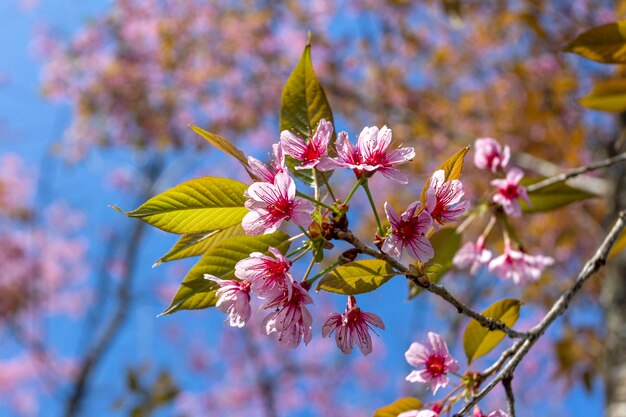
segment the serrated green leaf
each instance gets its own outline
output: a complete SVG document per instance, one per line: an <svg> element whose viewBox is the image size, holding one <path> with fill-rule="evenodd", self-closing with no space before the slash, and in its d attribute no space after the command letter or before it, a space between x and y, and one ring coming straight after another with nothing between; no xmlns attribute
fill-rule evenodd
<svg viewBox="0 0 626 417"><path fill-rule="evenodd" d="M596 110L610 112L621 112L626 111L626 80L622 79L611 79L607 80L601 80L596 82L591 92L586 96L579 99L579 104L585 107Z"/></svg>
<svg viewBox="0 0 626 417"><path fill-rule="evenodd" d="M266 252L270 246L275 247L284 253L289 248L289 236L279 231L268 235L254 236L238 236L218 243L208 250L196 265L189 271L169 306L161 315L167 315L179 310L203 309L214 306L217 301L215 292L218 287L217 283L205 279L203 274L210 274L223 279L234 279L234 267L238 261L247 257L253 252Z"/></svg>
<svg viewBox="0 0 626 417"><path fill-rule="evenodd" d="M237 236L241 236L245 234L241 224L237 224L222 230L217 230L206 233L192 234L188 234L181 236L174 246L165 254L154 263L153 268L165 262L196 256L202 255L213 246L217 243Z"/></svg>
<svg viewBox="0 0 626 417"><path fill-rule="evenodd" d="M563 49L566 52L571 52L576 53L588 59L604 63L622 64L626 63L626 21L622 20L616 22L610 23L595 27L580 34Z"/></svg>
<svg viewBox="0 0 626 417"><path fill-rule="evenodd" d="M205 233L213 230L224 229L240 223L249 210L243 206L246 199L242 196L248 186L240 182L226 178L204 177L184 182L150 199L135 210L128 212L124 212L127 216L140 219L151 225L168 232L183 234Z"/></svg>
<svg viewBox="0 0 626 417"><path fill-rule="evenodd" d="M332 112L323 89L319 82L313 67L311 57L311 45L307 43L299 62L289 77L282 91L280 117L280 131L287 130L298 133L305 141L315 129L319 121L323 118L334 124ZM300 171L294 170L295 163L293 158L287 156L286 163L297 178L309 185L313 184L313 170L304 170ZM331 145L335 142L333 138Z"/></svg>
<svg viewBox="0 0 626 417"><path fill-rule="evenodd" d="M225 153L237 159L244 167L249 168L248 162L243 152L239 150L236 146L227 139L220 136L216 134L211 133L199 127L194 125L190 125L190 127L193 131L201 136L215 147Z"/></svg>
<svg viewBox="0 0 626 417"><path fill-rule="evenodd" d="M368 260L355 261L338 267L323 277L319 282L315 291L323 290L339 294L352 295L364 293L372 291L384 284L392 277L399 274L387 262L376 259L366 259Z"/></svg>
<svg viewBox="0 0 626 417"><path fill-rule="evenodd" d="M435 254L431 260L426 263L425 268L426 275L430 282L438 283L443 275L452 268L452 260L459 249L461 245L461 234L458 234L454 228L447 227L441 229L429 238ZM409 280L409 300L420 294L424 290Z"/></svg>
<svg viewBox="0 0 626 417"><path fill-rule="evenodd" d="M468 359L468 364L474 360L487 354L499 344L505 336L505 333L499 330L491 331L482 326L476 321L472 319L465 330L463 338L463 344L464 350ZM508 327L512 327L517 321L519 317L519 311L522 303L518 300L514 299L504 299L494 303L481 313L483 316L505 323Z"/></svg>
<svg viewBox="0 0 626 417"><path fill-rule="evenodd" d="M573 187L562 182L528 193L529 198L532 206L528 206L524 201L520 201L523 213L529 213L544 212L554 210L575 202L597 197L595 194ZM521 184L527 186L538 183L546 178L534 178L528 177L522 179Z"/></svg>
<svg viewBox="0 0 626 417"><path fill-rule="evenodd" d="M403 412L408 411L414 410L418 410L422 407L422 403L418 399L410 397L405 397L397 400L393 403L383 407L376 410L373 417L396 417Z"/></svg>
<svg viewBox="0 0 626 417"><path fill-rule="evenodd" d="M454 155L440 165L435 171L444 170L445 176L445 181L450 181L461 178L463 165L465 156L469 150L469 146L467 146L454 154ZM429 187L431 176L425 183L420 196L420 200L423 202L425 201L426 193Z"/></svg>

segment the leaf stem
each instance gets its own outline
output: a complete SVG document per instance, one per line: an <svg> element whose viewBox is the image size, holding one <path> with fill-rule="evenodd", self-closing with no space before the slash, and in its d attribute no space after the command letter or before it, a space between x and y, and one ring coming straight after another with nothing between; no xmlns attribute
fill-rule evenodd
<svg viewBox="0 0 626 417"><path fill-rule="evenodd" d="M323 180L324 184L325 184L330 196L333 201L337 201L337 200L328 181L327 180L326 175L322 174L321 173L321 177Z"/></svg>
<svg viewBox="0 0 626 417"><path fill-rule="evenodd" d="M307 280L307 284L308 283L312 285L316 280L330 272L334 269L341 264L342 260L338 260L314 276Z"/></svg>
<svg viewBox="0 0 626 417"><path fill-rule="evenodd" d="M300 197L312 202L315 204L325 208L333 212L338 213L338 211L334 208L326 204L307 195L297 190L296 194Z"/></svg>
<svg viewBox="0 0 626 417"><path fill-rule="evenodd" d="M302 280L302 282L308 281L307 280L307 278L311 271L315 262L315 257L312 257L312 258L309 264Z"/></svg>
<svg viewBox="0 0 626 417"><path fill-rule="evenodd" d="M355 184L354 186L346 198L344 202L345 205L347 205L355 193L356 191L366 180L364 176L362 176Z"/></svg>
<svg viewBox="0 0 626 417"><path fill-rule="evenodd" d="M383 237L384 232L382 228L382 227L379 216L377 212L376 206L370 191L367 180L362 183L362 186L365 191L369 201L375 217L377 225L378 230L378 234Z"/></svg>

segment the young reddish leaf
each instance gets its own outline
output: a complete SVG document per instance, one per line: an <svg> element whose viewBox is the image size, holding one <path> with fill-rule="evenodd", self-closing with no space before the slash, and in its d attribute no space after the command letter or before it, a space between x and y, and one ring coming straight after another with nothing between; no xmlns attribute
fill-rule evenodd
<svg viewBox="0 0 626 417"><path fill-rule="evenodd" d="M150 199L135 210L128 212L124 212L116 207L113 207L130 217L141 219L151 225L168 232L180 234L206 233L215 230L227 228L241 223L243 218L249 211L244 205L245 199L243 195L248 186L240 182L231 179L211 177L203 177L182 183Z"/></svg>
<svg viewBox="0 0 626 417"><path fill-rule="evenodd" d="M468 364L474 360L487 354L500 343L505 336L505 333L497 330L491 331L482 326L476 321L472 319L465 330L463 338L463 344L464 350L468 359ZM483 315L492 319L501 321L510 327L514 325L519 317L519 311L522 303L518 300L514 299L504 299L494 303L481 313Z"/></svg>
<svg viewBox="0 0 626 417"><path fill-rule="evenodd" d="M332 111L312 65L311 54L311 44L307 43L299 62L289 77L282 91L280 117L280 131L287 130L298 133L305 140L315 129L320 119L324 118L334 124ZM308 185L314 184L313 173L309 170L293 171L294 161L292 157L286 157L287 163L296 177Z"/></svg>
<svg viewBox="0 0 626 417"><path fill-rule="evenodd" d="M591 92L586 96L579 99L580 105L595 110L610 112L621 112L626 111L626 80L618 79L610 79L608 80L601 80L596 82Z"/></svg>
<svg viewBox="0 0 626 417"><path fill-rule="evenodd" d="M461 178L463 165L465 156L469 150L469 145L468 147L463 148L439 166L435 171L444 170L445 174L445 181L449 181ZM420 200L423 202L425 201L426 193L429 187L431 176L425 183L420 196Z"/></svg>
<svg viewBox="0 0 626 417"><path fill-rule="evenodd" d="M387 262L376 259L366 259L368 260L355 261L338 267L329 273L320 280L315 291L323 290L339 294L352 295L364 293L372 291L386 283L390 278L398 274Z"/></svg>
<svg viewBox="0 0 626 417"><path fill-rule="evenodd" d="M230 238L246 234L240 224L237 224L222 230L216 230L206 233L190 234L186 234L180 237L176 244L164 255L155 262L153 268L165 262L201 255L217 243L222 242Z"/></svg>
<svg viewBox="0 0 626 417"><path fill-rule="evenodd" d="M578 36L563 49L566 52L571 52L576 53L588 59L604 63L622 64L626 63L626 20L601 25L584 32Z"/></svg>
<svg viewBox="0 0 626 417"><path fill-rule="evenodd" d="M391 404L387 405L376 410L373 417L397 417L401 413L406 411L417 410L421 408L422 404L418 399L410 397L405 397L397 400Z"/></svg>
<svg viewBox="0 0 626 417"><path fill-rule="evenodd" d="M576 188L570 186L562 182L527 193L531 203L529 207L524 201L520 201L523 213L531 213L551 211L565 206L578 201L582 201L591 198L597 197L595 194ZM527 187L532 184L538 183L546 178L537 178L527 177L522 179L521 184Z"/></svg>
<svg viewBox="0 0 626 417"><path fill-rule="evenodd" d="M193 125L189 125L190 128L218 149L227 154L237 159L244 167L248 168L249 166L248 162L243 152L239 150L236 146L227 139L220 136L216 134L211 133L197 126Z"/></svg>
<svg viewBox="0 0 626 417"><path fill-rule="evenodd" d="M203 309L214 306L217 301L215 293L219 285L204 278L204 274L210 274L223 279L234 279L234 269L237 262L247 257L253 252L266 252L271 245L284 252L289 248L289 236L279 231L268 235L254 236L239 236L220 242L207 251L195 266L189 271L169 306L161 315L167 315L179 310Z"/></svg>

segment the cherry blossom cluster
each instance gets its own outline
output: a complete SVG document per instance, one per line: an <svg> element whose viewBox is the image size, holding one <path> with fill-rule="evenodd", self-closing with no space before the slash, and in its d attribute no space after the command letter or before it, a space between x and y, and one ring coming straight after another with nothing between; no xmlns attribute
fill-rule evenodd
<svg viewBox="0 0 626 417"><path fill-rule="evenodd" d="M492 257L492 252L485 247L486 241L497 218L503 220L503 216L518 217L522 214L520 199L531 205L526 188L520 183L524 175L521 169L516 167L508 168L511 156L511 149L507 146L502 147L494 138L480 138L475 141L474 162L477 168L489 171L494 174L502 176L491 181L496 190L491 199L494 205L495 214L475 242L468 242L458 251L453 260L454 265L461 269L468 268L474 276L483 265L487 265L489 271L503 279L510 280L517 284L522 284L538 280L544 269L555 262L552 258L541 255L530 255L524 251L521 244L514 241L508 230L506 222L502 221L503 229L504 253L496 257Z"/></svg>
<svg viewBox="0 0 626 417"><path fill-rule="evenodd" d="M297 281L291 273L292 264L315 247L315 236L322 234L324 250L334 247L329 241L336 238L337 229L346 229L348 204L357 188L362 186L368 194L367 181L377 173L400 184L408 184L408 177L396 167L415 158L415 151L412 147L392 146L392 131L387 127L365 127L359 135L355 144L351 143L346 132L339 132L332 147L334 127L330 121L321 118L314 132L305 139L288 129L282 132L278 143L272 144L272 160L267 164L251 156L247 158L250 174L255 180L245 191L245 206L249 211L242 220L242 227L247 234L253 236L273 233L286 223L294 223L308 240L300 249L285 257L277 248L269 248L269 255L253 253L236 264L235 279L225 280L209 275L205 276L219 285L217 307L227 314L231 326L242 327L248 322L252 314L252 294L262 302L260 309L272 311L264 319L264 332L268 334L277 333L279 342L291 347L310 342L312 337L312 317L308 307L314 302L308 292L314 281L322 276L324 272L310 278L308 269L303 280ZM384 229L379 222L376 237L381 252L399 260L406 254L420 262L427 262L435 255L428 237L446 223L459 219L469 205L469 201L461 201L464 195L463 185L458 179L447 181L443 170L438 170L431 177L423 200L415 201L399 216L387 201L383 206L390 226ZM337 346L345 354L351 353L355 344L365 356L372 352L371 332L375 328L384 329L384 323L377 314L361 311L354 296L349 296L343 313L331 314L322 326L322 336L327 337L334 333ZM287 163L287 156L295 160L294 175L305 170L325 180L328 171L346 169L354 172L355 182L353 189L346 198L326 204L323 197L312 197L296 189L296 181ZM343 254L337 265L355 259ZM376 208L371 200L373 210L377 220ZM330 184L326 183L327 191L331 193Z"/></svg>
<svg viewBox="0 0 626 417"><path fill-rule="evenodd" d="M428 332L428 344L413 342L405 353L405 358L410 365L420 369L411 372L405 379L410 382L416 382L428 384L434 395L439 388L445 388L449 382L448 374L458 376L459 367L458 363L450 354L446 343L442 336L433 332ZM467 384L462 378L459 384L444 400L433 403L431 408L426 409L405 411L398 417L437 417L441 413L463 397L465 393L461 392L455 396L453 395ZM483 414L477 406L473 412L474 417L509 417L501 410L497 410L487 415Z"/></svg>

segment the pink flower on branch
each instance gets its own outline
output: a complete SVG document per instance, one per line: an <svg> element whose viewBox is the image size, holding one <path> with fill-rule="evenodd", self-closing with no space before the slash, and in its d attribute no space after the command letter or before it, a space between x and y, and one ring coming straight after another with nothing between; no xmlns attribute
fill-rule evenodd
<svg viewBox="0 0 626 417"><path fill-rule="evenodd" d="M486 169L495 172L506 167L510 159L510 150L509 146L502 147L495 139L489 138L480 138L475 141L475 147L474 162L477 168L482 169Z"/></svg>
<svg viewBox="0 0 626 417"><path fill-rule="evenodd" d="M314 210L313 204L305 199L296 197L296 187L292 178L287 174L282 172L275 175L274 183L264 182L258 182L251 185L244 195L249 198L244 205L251 210L242 220L242 227L248 235L270 234L276 231L284 221L292 220L296 224L300 226L308 226L311 221L311 214Z"/></svg>
<svg viewBox="0 0 626 417"><path fill-rule="evenodd" d="M476 405L473 411L473 417L509 417L508 414L503 411L499 409L494 411L488 415L483 414L479 407L477 406Z"/></svg>
<svg viewBox="0 0 626 417"><path fill-rule="evenodd" d="M437 417L439 414L432 410L411 410L400 413L397 417Z"/></svg>
<svg viewBox="0 0 626 417"><path fill-rule="evenodd" d="M434 251L430 242L424 235L430 230L432 223L432 219L426 210L417 213L421 206L421 202L417 201L409 205L406 211L399 216L387 201L384 206L386 215L391 225L391 234L386 238L381 250L386 253L396 258L400 258L405 248L410 256L422 262L430 260L434 255Z"/></svg>
<svg viewBox="0 0 626 417"><path fill-rule="evenodd" d="M266 303L261 307L266 309L275 308L276 311L267 316L264 321L266 333L269 334L276 332L278 335L278 341L288 347L294 348L298 346L303 339L306 345L311 341L312 335L312 317L306 306L308 304L313 304L313 300L302 286L295 281L293 284L293 290L290 295L286 290Z"/></svg>
<svg viewBox="0 0 626 417"><path fill-rule="evenodd" d="M489 264L489 271L504 279L510 279L516 284L524 284L529 281L535 281L539 279L544 269L548 266L553 265L554 259L550 257L539 255L532 256L520 251L512 249L509 243L505 243L505 253L492 260Z"/></svg>
<svg viewBox="0 0 626 417"><path fill-rule="evenodd" d="M216 307L223 312L228 314L228 319L230 322L230 326L242 328L251 317L250 294L250 283L246 281L228 280L224 280L209 274L204 274L205 279L216 282L220 287L216 292L218 299Z"/></svg>
<svg viewBox="0 0 626 417"><path fill-rule="evenodd" d="M445 174L444 170L438 170L431 176L429 187L426 193L426 208L433 220L433 226L438 230L438 225L442 225L446 222L457 220L465 211L469 206L469 201L460 201L464 194L463 186L460 180L445 181Z"/></svg>
<svg viewBox="0 0 626 417"><path fill-rule="evenodd" d="M524 186L518 184L523 177L523 172L518 168L512 168L507 174L505 179L500 179L492 180L490 183L498 188L498 193L493 196L493 201L498 204L500 204L507 215L515 217L519 217L521 214L521 207L518 199L522 199L529 205L531 204Z"/></svg>
<svg viewBox="0 0 626 417"><path fill-rule="evenodd" d="M306 143L298 136L287 130L281 131L280 144L285 153L291 156L303 164L295 168L299 170L314 168L319 162L321 158L327 155L328 148L333 130L332 123L322 118L319 122L313 137Z"/></svg>
<svg viewBox="0 0 626 417"><path fill-rule="evenodd" d="M490 261L492 257L492 252L484 248L484 238L480 237L476 242L468 242L460 248L453 258L453 263L457 268L462 269L470 267L470 274L475 275L480 267Z"/></svg>
<svg viewBox="0 0 626 417"><path fill-rule="evenodd" d="M362 312L357 305L354 296L349 296L344 314L332 314L324 324L322 328L322 336L326 337L335 332L336 343L340 350L345 354L351 354L355 341L361 351L365 356L372 352L372 341L369 332L374 326L384 330L385 326L379 316L373 313Z"/></svg>
<svg viewBox="0 0 626 417"><path fill-rule="evenodd" d="M274 257L258 252L251 253L249 257L241 260L235 265L235 276L250 283L252 291L260 298L272 298L286 291L289 296L292 294L294 280L289 271L292 264L277 248L269 247L268 250Z"/></svg>
<svg viewBox="0 0 626 417"><path fill-rule="evenodd" d="M288 173L287 169L285 165L285 158L280 144L272 144L274 159L271 161L269 166L255 158L250 156L248 158L248 163L253 174L262 180L273 184L277 173Z"/></svg>
<svg viewBox="0 0 626 417"><path fill-rule="evenodd" d="M410 410L402 413L398 414L398 417L436 417L440 414L438 414L432 410Z"/></svg>
<svg viewBox="0 0 626 417"><path fill-rule="evenodd" d="M424 369L412 371L406 378L406 381L428 383L434 394L441 387L446 387L449 381L447 374L450 372L456 372L460 369L458 363L449 354L446 343L440 335L429 331L428 336L430 346L426 346L419 343L412 343L410 347L405 354L405 358L410 365L417 367L424 367Z"/></svg>
<svg viewBox="0 0 626 417"><path fill-rule="evenodd" d="M406 175L394 168L394 166L411 160L415 157L414 147L400 147L390 151L389 149L392 139L392 131L384 125L379 131L378 127L365 127L359 136L355 147L350 143L346 132L339 133L336 143L337 158L323 158L318 166L318 170L325 171L340 168L348 168L353 170L358 179L362 176L370 177L379 171L383 176L405 185L408 181Z"/></svg>

